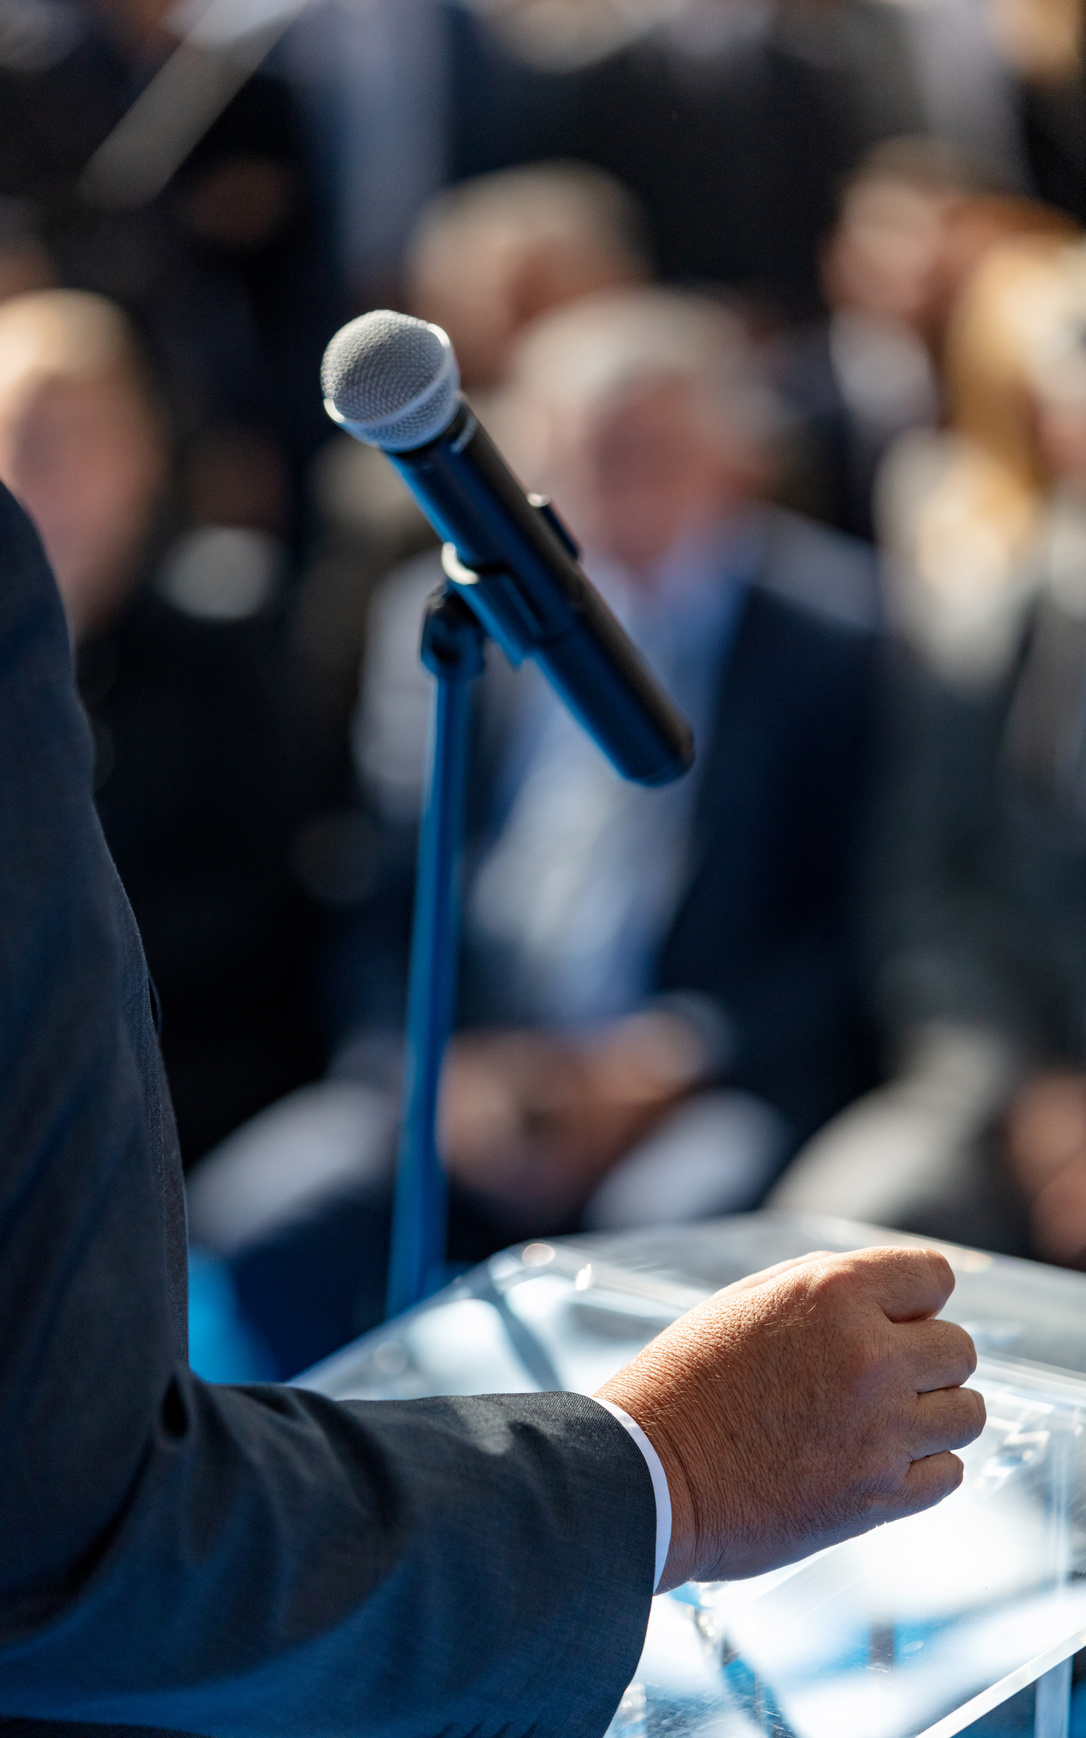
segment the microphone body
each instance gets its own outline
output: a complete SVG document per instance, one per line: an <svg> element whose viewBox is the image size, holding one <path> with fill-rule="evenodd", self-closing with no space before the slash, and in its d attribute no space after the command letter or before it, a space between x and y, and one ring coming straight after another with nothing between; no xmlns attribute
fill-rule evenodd
<svg viewBox="0 0 1086 1738"><path fill-rule="evenodd" d="M575 715L625 778L650 785L667 783L688 770L694 757L691 728L647 670L633 643L578 565L576 545L546 500L527 496L470 408L462 400L450 426L426 448L387 453L442 539L455 550L455 561L446 554L445 573L513 664L532 656Z"/></svg>
<svg viewBox="0 0 1086 1738"><path fill-rule="evenodd" d="M577 546L545 497L528 496L452 382L440 406L438 431L414 446L402 438L381 439L381 426L354 420L351 383L336 391L357 334L381 320L396 333L410 326L441 340L447 366L455 367L445 334L405 317L380 313L354 322L333 339L326 357L327 406L335 421L358 438L382 448L445 543L445 574L513 664L533 657L569 708L623 777L647 785L666 784L688 771L694 760L691 727L650 673L627 634L579 566ZM380 381L389 398L389 368Z"/></svg>

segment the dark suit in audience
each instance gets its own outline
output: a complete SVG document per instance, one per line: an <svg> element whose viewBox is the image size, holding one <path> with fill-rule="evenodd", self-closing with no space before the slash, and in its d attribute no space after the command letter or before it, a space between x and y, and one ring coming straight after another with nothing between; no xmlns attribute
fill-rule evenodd
<svg viewBox="0 0 1086 1738"><path fill-rule="evenodd" d="M751 568L742 578L737 620L722 634L706 731L702 734L683 878L652 944L650 995L690 990L717 1003L736 1039L726 1078L776 1104L797 1138L811 1131L855 1090L856 1073L849 987L847 902L870 741L873 660L879 605L875 560L862 546L785 512L769 511ZM413 861L413 840L399 834L380 852L394 860L385 885L369 905L354 952L356 999L342 1017L345 1030L395 1023L403 1015L412 891L401 864ZM516 689L499 666L481 717L466 862L476 866L511 804L503 752L518 731ZM463 1022L476 1025L510 1018L510 990L469 921L461 999ZM419 601L441 574L435 557L411 570L411 595Z"/></svg>
<svg viewBox="0 0 1086 1738"><path fill-rule="evenodd" d="M823 321L789 335L782 347L781 389L797 418L794 436L795 462L788 492L791 501L837 528L869 541L874 540L873 489L877 470L888 441L882 430L867 432L859 422L845 396L832 356L829 325Z"/></svg>
<svg viewBox="0 0 1086 1738"><path fill-rule="evenodd" d="M662 275L676 282L727 284L788 319L812 315L821 305L818 259L821 241L832 225L840 184L873 140L916 127L920 113L898 22L887 9L842 1L805 23L800 7L736 16L729 29L725 8L719 44L693 37L688 44L658 32L581 74L578 153L612 171L636 192L649 212L651 237Z"/></svg>
<svg viewBox="0 0 1086 1738"><path fill-rule="evenodd" d="M310 717L288 641L288 621L275 595L238 620L216 620L176 606L149 577L112 620L78 647L78 684L91 719L96 743L96 801L106 838L137 916L163 1009L162 1042L186 1160L190 1164L258 1109L319 1072L324 1059L314 980L318 914L292 867L297 841L323 793Z"/></svg>
<svg viewBox="0 0 1086 1738"><path fill-rule="evenodd" d="M935 359L941 351L953 301L956 225L994 173L945 140L909 137L883 141L869 152L842 190L835 223L821 250L820 274L828 316L783 336L776 345L777 380L792 415L785 495L796 507L865 540L875 537L875 485L882 459L903 431L935 424L940 415L941 393Z"/></svg>

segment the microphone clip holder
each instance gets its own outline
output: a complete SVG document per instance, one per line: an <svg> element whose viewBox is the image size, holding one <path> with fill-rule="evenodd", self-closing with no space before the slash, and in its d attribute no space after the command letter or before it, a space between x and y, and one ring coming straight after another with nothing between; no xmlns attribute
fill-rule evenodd
<svg viewBox="0 0 1086 1738"><path fill-rule="evenodd" d="M428 598L422 632L421 661L435 678L426 793L419 840L408 994L404 1103L396 1170L386 1311L389 1318L421 1301L445 1284L447 1184L436 1141L441 1064L453 1024L459 941L459 879L470 736L472 683L484 672L487 631L453 585L447 583Z"/></svg>

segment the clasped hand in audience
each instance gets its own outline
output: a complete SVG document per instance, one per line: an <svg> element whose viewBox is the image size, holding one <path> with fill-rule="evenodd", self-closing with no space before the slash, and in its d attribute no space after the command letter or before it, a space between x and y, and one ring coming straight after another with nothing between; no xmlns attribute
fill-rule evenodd
<svg viewBox="0 0 1086 1738"><path fill-rule="evenodd" d="M498 1203L563 1216L577 1209L606 1171L698 1081L704 1060L700 1041L681 1016L654 1010L602 1025L575 1037L539 1030L488 1031L458 1035L451 1046L442 1085L441 1144L448 1170L462 1183Z"/></svg>
<svg viewBox="0 0 1086 1738"><path fill-rule="evenodd" d="M1006 1155L1012 1177L1027 1198L1034 1248L1043 1259L1074 1266L1086 1265L1086 1075L1070 1070L1051 1070L1034 1075L1019 1088L1006 1118Z"/></svg>

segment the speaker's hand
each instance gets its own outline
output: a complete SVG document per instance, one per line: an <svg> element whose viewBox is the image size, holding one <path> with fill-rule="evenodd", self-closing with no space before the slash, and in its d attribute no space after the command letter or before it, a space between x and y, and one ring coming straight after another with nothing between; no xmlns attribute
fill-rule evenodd
<svg viewBox="0 0 1086 1738"><path fill-rule="evenodd" d="M963 1465L953 1452L979 1436L986 1414L980 1393L961 1387L977 1366L973 1343L962 1328L934 1318L954 1288L949 1262L934 1250L883 1248L842 1255L821 1254L782 1264L714 1295L666 1330L599 1391L641 1424L664 1464L672 1502L673 1531L663 1584L754 1575L935 1503L958 1486Z"/></svg>

